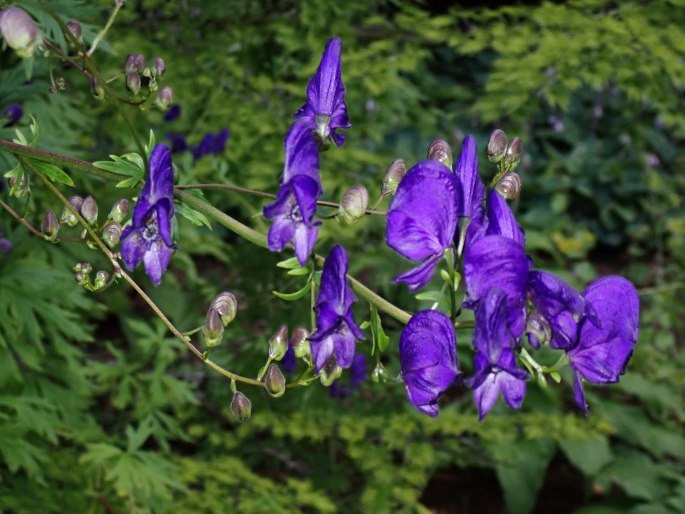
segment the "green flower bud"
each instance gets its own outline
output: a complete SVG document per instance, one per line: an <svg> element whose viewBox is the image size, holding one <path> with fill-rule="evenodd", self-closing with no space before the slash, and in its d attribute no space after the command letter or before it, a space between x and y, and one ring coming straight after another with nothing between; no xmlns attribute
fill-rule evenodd
<svg viewBox="0 0 685 514"><path fill-rule="evenodd" d="M0 11L0 33L5 40L8 46L14 50L19 57L24 58L28 58L32 57L42 40L40 33L32 17L19 7L12 6Z"/></svg>
<svg viewBox="0 0 685 514"><path fill-rule="evenodd" d="M214 308L210 308L207 313L207 317L202 329L203 334L206 346L208 349L219 345L222 339L224 328L218 313Z"/></svg>
<svg viewBox="0 0 685 514"><path fill-rule="evenodd" d="M152 63L150 69L153 78L157 78L161 77L165 72L166 68L164 60L160 57L156 57L152 59Z"/></svg>
<svg viewBox="0 0 685 514"><path fill-rule="evenodd" d="M92 270L92 266L90 263L86 262L81 262L74 265L73 270L75 272L81 272L85 274L90 274Z"/></svg>
<svg viewBox="0 0 685 514"><path fill-rule="evenodd" d="M489 162L497 163L501 161L505 154L507 147L507 137L504 131L497 129L491 133L487 148L487 154Z"/></svg>
<svg viewBox="0 0 685 514"><path fill-rule="evenodd" d="M501 196L508 200L512 200L517 199L520 195L522 187L521 176L514 172L508 172L499 180L496 186L496 189Z"/></svg>
<svg viewBox="0 0 685 514"><path fill-rule="evenodd" d="M94 97L98 100L103 100L105 96L105 92L104 88L94 76L91 81L91 91Z"/></svg>
<svg viewBox="0 0 685 514"><path fill-rule="evenodd" d="M288 341L287 337L288 331L287 325L281 325L279 328L269 340L269 358L276 361L280 361L285 354L288 348Z"/></svg>
<svg viewBox="0 0 685 514"><path fill-rule="evenodd" d="M143 55L139 54L131 54L127 56L124 66L125 73L132 72L137 72L139 73L143 71L145 67L145 59Z"/></svg>
<svg viewBox="0 0 685 514"><path fill-rule="evenodd" d="M278 366L275 364L271 364L268 369L264 378L264 384L269 395L275 398L282 396L285 391L286 380Z"/></svg>
<svg viewBox="0 0 685 514"><path fill-rule="evenodd" d="M385 368L382 363L378 362L373 371L371 377L374 382L379 383L383 383L387 381L387 372Z"/></svg>
<svg viewBox="0 0 685 514"><path fill-rule="evenodd" d="M244 394L237 390L234 394L230 407L232 413L238 421L243 422L247 421L251 416L251 403L249 399Z"/></svg>
<svg viewBox="0 0 685 514"><path fill-rule="evenodd" d="M112 207L108 217L116 223L121 224L126 218L128 214L130 208L130 204L129 200L125 199L121 199L116 201Z"/></svg>
<svg viewBox="0 0 685 514"><path fill-rule="evenodd" d="M82 286L86 286L90 282L88 274L87 274L83 272L76 272L74 278L78 285Z"/></svg>
<svg viewBox="0 0 685 514"><path fill-rule="evenodd" d="M93 283L93 289L97 290L101 289L106 286L110 278L110 274L106 271L98 271L96 274L95 279Z"/></svg>
<svg viewBox="0 0 685 514"><path fill-rule="evenodd" d="M517 166L521 158L522 143L520 138L516 137L508 144L504 158L505 169L508 171L513 171Z"/></svg>
<svg viewBox="0 0 685 514"><path fill-rule="evenodd" d="M108 223L104 228L102 232L102 237L104 241L110 249L114 249L119 242L121 235L122 231L122 227L117 223Z"/></svg>
<svg viewBox="0 0 685 514"><path fill-rule="evenodd" d="M305 358L311 356L311 351L309 341L308 342L309 332L305 328L301 327L296 327L291 334L291 344L296 358Z"/></svg>
<svg viewBox="0 0 685 514"><path fill-rule="evenodd" d="M367 190L364 186L356 185L347 190L343 196L340 206L340 213L348 224L354 223L363 217L368 206L369 199L369 195Z"/></svg>
<svg viewBox="0 0 685 514"><path fill-rule="evenodd" d="M384 177L381 194L384 196L393 195L402 179L408 170L405 161L402 159L397 159L391 163L386 172Z"/></svg>
<svg viewBox="0 0 685 514"><path fill-rule="evenodd" d="M337 360L334 356L331 356L326 362L321 370L320 375L320 380L323 385L327 387L340 377L342 373L342 368L338 365Z"/></svg>
<svg viewBox="0 0 685 514"><path fill-rule="evenodd" d="M159 90L155 103L162 110L166 110L173 102L173 88L167 86Z"/></svg>
<svg viewBox="0 0 685 514"><path fill-rule="evenodd" d="M428 159L440 162L451 170L453 158L452 151L448 143L440 138L432 142L428 149L427 156Z"/></svg>
<svg viewBox="0 0 685 514"><path fill-rule="evenodd" d="M140 92L141 84L141 79L140 74L134 71L126 73L126 87L130 94L134 96Z"/></svg>
<svg viewBox="0 0 685 514"><path fill-rule="evenodd" d="M222 292L213 299L209 307L216 310L224 326L227 326L235 319L238 305L237 300L234 294L229 292Z"/></svg>
<svg viewBox="0 0 685 514"><path fill-rule="evenodd" d="M82 30L81 25L78 21L71 19L67 21L66 25L69 31L75 39L79 40L81 37Z"/></svg>
<svg viewBox="0 0 685 514"><path fill-rule="evenodd" d="M60 218L60 222L65 224L70 227L74 227L78 224L78 220L75 214L69 208L65 206L62 213ZM71 196L68 201L71 206L78 212L79 212L83 202L83 198L79 196Z"/></svg>
<svg viewBox="0 0 685 514"><path fill-rule="evenodd" d="M43 233L46 240L51 241L55 241L60 228L59 222L56 217L53 211L49 210L45 215L41 225L41 230Z"/></svg>
<svg viewBox="0 0 685 514"><path fill-rule="evenodd" d="M83 201L80 208L80 213L83 218L91 225L95 225L97 223L98 213L98 206L96 202L92 196L87 196Z"/></svg>

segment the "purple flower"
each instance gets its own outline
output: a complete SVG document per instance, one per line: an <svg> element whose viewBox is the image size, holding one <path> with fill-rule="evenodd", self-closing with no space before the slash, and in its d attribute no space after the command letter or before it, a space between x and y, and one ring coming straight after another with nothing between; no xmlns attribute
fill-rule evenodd
<svg viewBox="0 0 685 514"><path fill-rule="evenodd" d="M339 379L333 382L329 389L330 396L334 398L343 398L347 396L363 382L367 378L366 367L366 358L362 353L357 353L354 357L351 365L349 369L349 387L344 387Z"/></svg>
<svg viewBox="0 0 685 514"><path fill-rule="evenodd" d="M638 294L634 286L624 278L616 276L606 276L591 283L582 294L583 298L592 306L597 318L597 324L588 318L581 322L576 345L568 353L574 379L574 397L577 404L583 411L588 412L583 386L582 379L598 384L615 383L623 373L632 354L639 335L639 301Z"/></svg>
<svg viewBox="0 0 685 514"><path fill-rule="evenodd" d="M179 104L173 104L166 112L163 118L165 122L169 122L173 121L179 117L181 113L181 105Z"/></svg>
<svg viewBox="0 0 685 514"><path fill-rule="evenodd" d="M169 264L172 253L176 248L171 239L171 220L174 214L173 195L173 172L170 149L164 144L157 144L150 154L149 175L135 205L131 224L125 228L121 236L121 254L126 267L132 270L143 260L145 270L155 286L159 285L163 274Z"/></svg>
<svg viewBox="0 0 685 514"><path fill-rule="evenodd" d="M444 391L460 377L456 352L456 335L450 319L439 311L425 310L417 313L412 317L401 333L399 346L401 371L404 382L407 399L416 409L435 418L439 412L437 401Z"/></svg>
<svg viewBox="0 0 685 514"><path fill-rule="evenodd" d="M281 251L292 239L298 260L304 267L312 251L318 235L319 222L313 221L316 210L316 203L322 192L319 174L319 156L314 135L304 123L296 122L290 128L284 142L286 155L281 187L275 202L263 208L264 217L273 221L268 234L268 246L271 251Z"/></svg>
<svg viewBox="0 0 685 514"><path fill-rule="evenodd" d="M344 99L345 90L341 73L341 48L342 44L340 38L332 38L328 42L324 51L318 68L314 76L310 79L307 89L307 102L299 109L293 118L304 120L311 129L315 130L322 140L332 138L338 147L345 142L345 135L335 133L337 128L350 128L351 124L349 120Z"/></svg>
<svg viewBox="0 0 685 514"><path fill-rule="evenodd" d="M2 115L6 120L5 127L10 127L16 124L23 116L24 111L21 105L17 103L14 103L9 105L3 110Z"/></svg>
<svg viewBox="0 0 685 514"><path fill-rule="evenodd" d="M479 176L476 145L475 139L471 134L465 138L460 155L455 167L455 173L461 185L460 195L458 203L458 216L471 218L477 213L482 211L482 203L485 192L484 186Z"/></svg>
<svg viewBox="0 0 685 514"><path fill-rule="evenodd" d="M199 144L194 146L192 150L193 156L195 160L198 160L206 155L220 155L224 150L227 142L230 136L230 131L224 128L219 132L215 134L211 133L207 133L203 138Z"/></svg>
<svg viewBox="0 0 685 514"><path fill-rule="evenodd" d="M171 132L169 132L164 136L171 142L171 153L180 153L185 151L189 148L185 137L183 134Z"/></svg>
<svg viewBox="0 0 685 514"><path fill-rule="evenodd" d="M506 294L500 288L492 287L476 307L476 323L473 339L473 344L476 351L474 376L466 381L467 385L473 389L474 399L481 421L492 408L501 392L506 403L513 409L519 409L525 395L527 373L516 365L514 350L518 343L509 328L509 320Z"/></svg>
<svg viewBox="0 0 685 514"><path fill-rule="evenodd" d="M451 246L456 229L458 208L455 199L461 196L460 184L456 177L449 169L439 162L429 160L418 163L409 170L400 183L389 207L386 232L388 245L401 255L409 259L421 262L418 266L397 276L393 283L406 282L410 291L414 292L429 282L445 250Z"/></svg>
<svg viewBox="0 0 685 514"><path fill-rule="evenodd" d="M4 239L4 234L2 230L0 230L0 254L7 254L11 252L13 248L13 246L10 240L5 238Z"/></svg>
<svg viewBox="0 0 685 514"><path fill-rule="evenodd" d="M500 235L506 237L515 241L522 246L525 246L525 238L523 230L516 220L514 215L505 199L498 193L496 189L492 189L488 194L487 199L487 225L485 231L485 235Z"/></svg>
<svg viewBox="0 0 685 514"><path fill-rule="evenodd" d="M286 352L280 362L283 370L289 373L293 373L296 369L296 358L295 354L294 349L290 340L289 339L288 346Z"/></svg>
<svg viewBox="0 0 685 514"><path fill-rule="evenodd" d="M321 279L319 295L314 309L317 316L317 329L309 338L314 365L317 372L321 370L330 357L334 357L341 368L347 368L352 365L356 347L356 341L363 339L363 334L353 318L352 305L356 302L356 298L347 282L348 261L346 252L342 246L336 245L331 250L324 263Z"/></svg>

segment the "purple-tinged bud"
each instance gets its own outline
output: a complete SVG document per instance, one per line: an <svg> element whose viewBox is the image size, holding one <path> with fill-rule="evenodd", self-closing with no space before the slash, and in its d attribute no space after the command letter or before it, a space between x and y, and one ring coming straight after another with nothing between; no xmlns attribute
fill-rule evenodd
<svg viewBox="0 0 685 514"><path fill-rule="evenodd" d="M276 361L280 361L285 354L288 348L288 341L287 337L288 333L288 329L287 325L281 325L269 340L269 358Z"/></svg>
<svg viewBox="0 0 685 514"><path fill-rule="evenodd" d="M105 96L105 92L104 88L94 76L91 80L91 91L94 97L98 100L103 100Z"/></svg>
<svg viewBox="0 0 685 514"><path fill-rule="evenodd" d="M74 227L78 224L78 220L74 213L69 208L65 206L62 213L59 221L65 224L70 227ZM68 199L70 205L78 212L79 212L83 202L83 198L79 196L73 196Z"/></svg>
<svg viewBox="0 0 685 514"><path fill-rule="evenodd" d="M119 242L121 237L122 231L122 227L117 223L112 222L105 226L102 232L102 237L104 241L110 249L114 249Z"/></svg>
<svg viewBox="0 0 685 514"><path fill-rule="evenodd" d="M129 212L130 206L129 200L125 199L120 199L114 203L112 207L108 217L116 223L122 224L126 218Z"/></svg>
<svg viewBox="0 0 685 514"><path fill-rule="evenodd" d="M513 171L517 166L521 158L522 142L520 138L516 137L508 144L505 154L504 159L504 168L508 171Z"/></svg>
<svg viewBox="0 0 685 514"><path fill-rule="evenodd" d="M269 367L264 378L264 385L269 395L275 398L282 396L285 391L286 380L280 369L277 365L272 363Z"/></svg>
<svg viewBox="0 0 685 514"><path fill-rule="evenodd" d="M364 217L369 201L369 195L367 190L364 186L356 185L347 190L343 196L340 206L340 213L346 222L351 224L356 222L360 219Z"/></svg>
<svg viewBox="0 0 685 514"><path fill-rule="evenodd" d="M53 211L49 210L45 215L41 225L41 230L43 233L46 240L51 241L55 241L60 228L59 222L56 217Z"/></svg>
<svg viewBox="0 0 685 514"><path fill-rule="evenodd" d="M126 87L129 92L133 95L137 95L140 91L141 85L141 79L139 73L135 72L136 71L131 71L126 74Z"/></svg>
<svg viewBox="0 0 685 514"><path fill-rule="evenodd" d="M545 317L538 311L534 311L528 316L525 330L527 334L529 343L535 348L540 348L541 345L545 345L549 343L551 339L551 328L549 323Z"/></svg>
<svg viewBox="0 0 685 514"><path fill-rule="evenodd" d="M505 154L507 149L507 137L504 131L497 129L491 133L487 148L487 157L490 162L497 163L501 161Z"/></svg>
<svg viewBox="0 0 685 514"><path fill-rule="evenodd" d="M90 280L88 274L83 272L76 272L74 276L74 278L77 284L81 286L85 286L89 284Z"/></svg>
<svg viewBox="0 0 685 514"><path fill-rule="evenodd" d="M405 161L402 159L397 159L391 163L386 172L384 178L381 192L382 196L394 195L395 192L399 184L407 171L407 167Z"/></svg>
<svg viewBox="0 0 685 514"><path fill-rule="evenodd" d="M247 421L251 416L251 403L249 399L240 391L235 391L230 407L231 412L238 421L243 422Z"/></svg>
<svg viewBox="0 0 685 514"><path fill-rule="evenodd" d="M110 275L107 271L101 270L96 273L95 279L93 283L93 290L99 290L105 287L109 281Z"/></svg>
<svg viewBox="0 0 685 514"><path fill-rule="evenodd" d="M310 345L308 339L309 335L310 335L308 330L302 327L296 327L291 334L291 343L296 358L305 358L311 355Z"/></svg>
<svg viewBox="0 0 685 514"><path fill-rule="evenodd" d="M326 362L322 368L319 377L322 384L327 387L340 377L342 373L342 368L338 364L337 359L332 355Z"/></svg>
<svg viewBox="0 0 685 514"><path fill-rule="evenodd" d="M451 170L452 170L453 155L450 147L448 143L441 139L435 139L428 148L427 157L428 159L440 162Z"/></svg>
<svg viewBox="0 0 685 514"><path fill-rule="evenodd" d="M166 110L173 102L173 88L167 86L159 90L155 103L162 110Z"/></svg>
<svg viewBox="0 0 685 514"><path fill-rule="evenodd" d="M145 67L145 59L143 55L139 54L131 54L127 56L124 66L125 73L132 72L137 72L139 73L143 71Z"/></svg>
<svg viewBox="0 0 685 514"><path fill-rule="evenodd" d="M152 59L152 63L150 69L151 74L153 78L158 78L162 76L165 72L166 68L164 60L160 57L156 57Z"/></svg>
<svg viewBox="0 0 685 514"><path fill-rule="evenodd" d="M24 58L32 57L42 40L40 33L33 19L21 8L12 6L0 11L0 32L9 47L13 49L19 57Z"/></svg>
<svg viewBox="0 0 685 514"><path fill-rule="evenodd" d="M514 172L508 172L497 182L496 189L499 194L507 200L514 200L520 197L522 186L521 176Z"/></svg>
<svg viewBox="0 0 685 514"><path fill-rule="evenodd" d="M222 339L224 328L218 313L215 308L210 308L207 313L207 317L202 329L203 334L206 346L208 349L219 345Z"/></svg>
<svg viewBox="0 0 685 514"><path fill-rule="evenodd" d="M96 202L92 196L87 196L83 201L80 208L80 213L83 218L91 225L95 225L97 223L98 213L98 206Z"/></svg>
<svg viewBox="0 0 685 514"><path fill-rule="evenodd" d="M210 305L210 308L216 310L224 327L229 325L236 317L238 305L237 300L234 294L230 292L222 292L213 299Z"/></svg>
<svg viewBox="0 0 685 514"><path fill-rule="evenodd" d="M67 21L66 25L68 29L71 34L75 39L80 40L82 31L81 24L77 20L71 19Z"/></svg>
<svg viewBox="0 0 685 514"><path fill-rule="evenodd" d="M23 116L24 111L22 106L18 103L14 103L9 105L3 110L2 115L6 120L5 127L10 127L16 124Z"/></svg>
<svg viewBox="0 0 685 514"><path fill-rule="evenodd" d="M92 270L92 266L90 263L86 262L79 262L74 265L73 270L75 272L81 272L85 274L90 274Z"/></svg>

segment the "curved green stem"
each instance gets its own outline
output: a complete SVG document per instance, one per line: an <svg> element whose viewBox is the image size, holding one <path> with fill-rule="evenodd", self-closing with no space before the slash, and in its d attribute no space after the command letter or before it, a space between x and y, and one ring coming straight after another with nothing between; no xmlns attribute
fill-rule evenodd
<svg viewBox="0 0 685 514"><path fill-rule="evenodd" d="M119 11L123 5L124 1L115 1L115 7L106 23L105 27L97 34L92 43L90 48L87 53L88 57L92 55L100 42L105 36L112 25Z"/></svg>

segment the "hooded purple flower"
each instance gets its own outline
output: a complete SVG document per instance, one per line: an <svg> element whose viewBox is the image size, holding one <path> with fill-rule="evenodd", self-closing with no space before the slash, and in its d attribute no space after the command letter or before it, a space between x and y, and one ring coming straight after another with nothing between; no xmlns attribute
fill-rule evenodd
<svg viewBox="0 0 685 514"><path fill-rule="evenodd" d="M181 114L181 105L179 104L173 104L165 114L163 118L165 122L169 122L173 121L178 118Z"/></svg>
<svg viewBox="0 0 685 514"><path fill-rule="evenodd" d="M523 230L516 220L514 215L505 199L498 193L496 189L492 189L488 194L486 203L487 205L487 225L485 229L485 235L500 235L506 237L515 241L522 246L525 246L525 238Z"/></svg>
<svg viewBox="0 0 685 514"><path fill-rule="evenodd" d="M388 245L401 255L409 259L422 262L418 266L397 276L393 283L406 282L410 291L414 292L429 282L445 250L451 246L456 229L458 208L455 199L461 196L460 184L455 175L446 167L437 161L427 160L418 163L409 170L400 183L389 207L386 232Z"/></svg>
<svg viewBox="0 0 685 514"><path fill-rule="evenodd" d="M298 120L302 120L324 140L331 136L337 146L341 146L345 140L345 135L335 133L337 128L350 128L351 124L349 120L344 99L345 90L341 73L341 48L342 44L340 38L333 38L328 41L315 75L310 79L307 89L307 101L293 117Z"/></svg>
<svg viewBox="0 0 685 514"><path fill-rule="evenodd" d="M169 132L164 135L171 143L171 153L180 153L186 151L188 148L186 137L180 133Z"/></svg>
<svg viewBox="0 0 685 514"><path fill-rule="evenodd" d="M363 339L363 334L353 318L352 305L356 302L356 298L347 282L348 261L346 252L342 246L336 245L331 250L324 263L321 279L319 295L314 309L317 316L317 330L309 336L310 345L315 368L317 372L321 370L330 357L334 357L341 368L347 368L352 365L357 341Z"/></svg>
<svg viewBox="0 0 685 514"><path fill-rule="evenodd" d="M525 394L527 373L516 365L516 358L513 350L518 344L509 327L506 293L494 286L479 303L475 311L476 323L473 339L473 344L476 351L474 376L466 381L467 385L473 389L474 399L481 421L493 407L500 393L508 405L514 409L520 408Z"/></svg>
<svg viewBox="0 0 685 514"><path fill-rule="evenodd" d="M230 136L230 132L224 127L219 133L207 133L198 145L195 145L192 149L193 156L195 160L198 160L206 155L220 155L224 150L227 142Z"/></svg>
<svg viewBox="0 0 685 514"><path fill-rule="evenodd" d="M639 335L639 298L635 287L626 279L616 276L606 276L591 283L582 294L583 298L591 305L597 317L598 323L593 323L588 317L582 322L579 331L577 344L568 353L574 379L574 397L577 404L583 411L588 412L582 380L600 384L617 382L623 373L632 354Z"/></svg>
<svg viewBox="0 0 685 514"><path fill-rule="evenodd" d="M304 267L312 251L318 235L318 226L321 222L315 222L316 203L322 192L319 174L319 157L315 137L305 123L296 122L291 127L285 139L285 151L286 155L281 187L276 200L263 208L264 217L273 221L268 236L268 246L271 251L281 251L292 239L298 260Z"/></svg>
<svg viewBox="0 0 685 514"><path fill-rule="evenodd" d="M163 274L169 264L172 253L176 248L171 239L171 220L174 214L173 195L173 172L170 149L164 144L157 144L151 152L149 166L150 172L135 205L131 224L125 228L121 236L121 254L126 267L132 270L143 260L145 270L155 286L159 285Z"/></svg>
<svg viewBox="0 0 685 514"><path fill-rule="evenodd" d="M412 317L401 333L399 346L401 371L404 382L407 399L416 409L432 417L436 417L439 412L437 400L451 384L455 382L460 376L456 352L456 335L450 319L439 311L425 310L417 313Z"/></svg>
<svg viewBox="0 0 685 514"><path fill-rule="evenodd" d="M7 106L2 112L2 116L7 120L4 126L6 127L10 127L16 124L23 117L24 111L22 106L18 103L14 103Z"/></svg>
<svg viewBox="0 0 685 514"><path fill-rule="evenodd" d="M461 193L458 203L458 216L473 218L475 214L482 211L482 203L485 193L485 189L478 172L478 167L476 141L472 135L468 135L464 140L461 152L455 167L455 173L461 185Z"/></svg>

